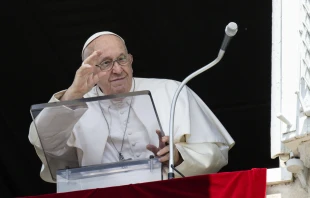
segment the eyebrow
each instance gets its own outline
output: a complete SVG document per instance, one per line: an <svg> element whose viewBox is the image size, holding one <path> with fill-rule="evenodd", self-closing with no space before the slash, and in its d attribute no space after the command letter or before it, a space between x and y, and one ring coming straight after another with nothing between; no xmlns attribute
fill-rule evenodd
<svg viewBox="0 0 310 198"><path fill-rule="evenodd" d="M105 61L108 60L115 60L108 56L106 57L105 57L101 60L99 64L100 64ZM120 55L118 55L116 59L117 59L121 56L126 54L122 52Z"/></svg>

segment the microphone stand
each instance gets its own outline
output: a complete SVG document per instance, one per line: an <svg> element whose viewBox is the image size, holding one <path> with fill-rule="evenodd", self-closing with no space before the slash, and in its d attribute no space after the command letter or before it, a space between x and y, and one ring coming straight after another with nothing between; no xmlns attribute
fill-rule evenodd
<svg viewBox="0 0 310 198"><path fill-rule="evenodd" d="M174 174L173 169L174 165L173 150L174 142L173 144L174 135L173 131L174 127L174 119L175 109L177 98L180 92L187 82L188 82L193 78L217 64L222 58L225 52L226 51L221 50L220 51L217 58L213 61L207 65L193 73L183 80L182 82L179 86L174 95L171 107L170 116L169 138L169 146L170 150L169 155L169 166L168 179L170 179L174 178Z"/></svg>
<svg viewBox="0 0 310 198"><path fill-rule="evenodd" d="M225 50L232 36L234 36L237 31L237 26L235 23L231 22L226 28L226 34L220 50L217 58L213 61L207 65L196 71L191 74L182 81L175 93L172 101L170 113L169 128L169 166L168 179L173 179L174 177L174 171L173 173L174 165L174 160L173 156L174 152L174 141L173 143L174 137L174 132L173 134L174 128L174 118L176 102L179 95L182 89L186 84L188 82L193 78L217 64L222 58L224 56Z"/></svg>

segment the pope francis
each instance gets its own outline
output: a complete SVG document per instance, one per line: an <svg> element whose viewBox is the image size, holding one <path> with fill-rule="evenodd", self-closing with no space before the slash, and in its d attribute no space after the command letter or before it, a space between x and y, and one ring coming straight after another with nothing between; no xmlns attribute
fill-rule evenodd
<svg viewBox="0 0 310 198"><path fill-rule="evenodd" d="M29 138L43 164L40 175L43 180L50 182L54 182L47 166L47 160L41 144L48 145L44 150L54 156L65 156L69 158L73 148L77 155L81 166L114 162L131 159L138 159L151 153L159 157L159 161L168 165L169 157L169 136L160 137L160 130L147 131L144 119L137 119L140 113L132 107L135 101L124 100L106 106L90 105L86 108L66 109L66 115L59 115L55 112L49 112L48 117L56 123L60 130L49 131L45 136L39 138L34 122L30 125ZM69 88L53 95L50 102L55 102L138 91L150 90L163 131L169 132L169 117L172 98L180 83L174 80L162 79L152 79L133 77L133 56L128 53L124 40L118 35L112 32L105 31L96 33L85 42L82 52L82 63L76 72L73 82ZM228 151L234 145L234 141L224 127L207 106L189 87L185 86L179 95L176 106L174 128L174 163L177 169L186 176L190 176L217 172L228 163ZM148 144L136 144L147 138L151 138ZM45 125L43 113L37 123ZM159 141L164 144L160 148L151 142ZM72 123L65 126L60 126L64 121ZM98 117L104 117L105 122L99 122ZM137 149L139 145L143 149ZM176 177L181 176L176 173Z"/></svg>

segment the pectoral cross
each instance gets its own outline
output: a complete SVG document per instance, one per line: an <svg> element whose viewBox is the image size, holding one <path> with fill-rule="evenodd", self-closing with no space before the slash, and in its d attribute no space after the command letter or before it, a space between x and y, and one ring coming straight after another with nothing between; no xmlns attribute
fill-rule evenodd
<svg viewBox="0 0 310 198"><path fill-rule="evenodd" d="M132 160L132 158L125 159L123 155L121 155L123 154L119 152L119 161L123 161Z"/></svg>
<svg viewBox="0 0 310 198"><path fill-rule="evenodd" d="M119 152L119 161L124 161L124 155L123 157L122 153Z"/></svg>

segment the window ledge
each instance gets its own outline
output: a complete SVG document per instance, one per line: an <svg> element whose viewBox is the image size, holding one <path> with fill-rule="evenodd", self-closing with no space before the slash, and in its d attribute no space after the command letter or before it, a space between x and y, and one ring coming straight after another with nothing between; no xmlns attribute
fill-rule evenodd
<svg viewBox="0 0 310 198"><path fill-rule="evenodd" d="M282 197L281 194L277 193L279 194L274 194L266 195L266 198L281 198Z"/></svg>
<svg viewBox="0 0 310 198"><path fill-rule="evenodd" d="M284 167L281 167L277 168L267 169L267 186L278 184L288 183L293 181L293 174L290 172Z"/></svg>

